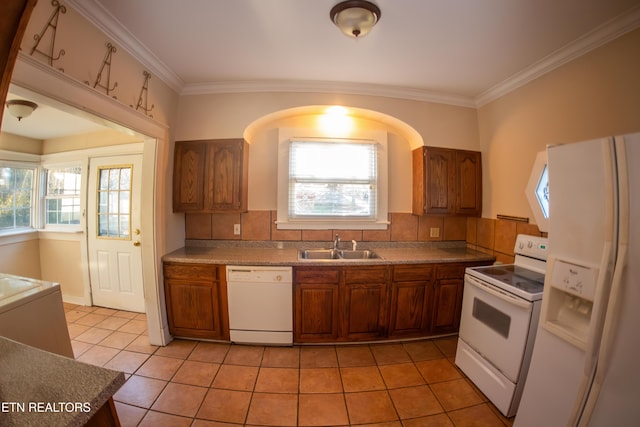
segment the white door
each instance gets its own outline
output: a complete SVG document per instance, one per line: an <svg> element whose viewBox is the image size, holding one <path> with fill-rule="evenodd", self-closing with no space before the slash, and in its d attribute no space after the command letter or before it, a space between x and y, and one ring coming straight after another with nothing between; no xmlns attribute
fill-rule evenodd
<svg viewBox="0 0 640 427"><path fill-rule="evenodd" d="M89 265L93 305L137 312L145 312L141 253L140 208L142 154L91 158L90 163L87 218L88 236Z"/></svg>

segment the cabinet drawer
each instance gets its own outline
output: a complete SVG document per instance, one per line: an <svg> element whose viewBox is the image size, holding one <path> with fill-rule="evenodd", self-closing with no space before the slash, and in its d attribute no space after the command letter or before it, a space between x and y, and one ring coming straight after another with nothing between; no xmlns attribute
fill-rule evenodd
<svg viewBox="0 0 640 427"><path fill-rule="evenodd" d="M399 265L394 267L393 272L393 282L406 281L428 281L432 279L434 267L433 265Z"/></svg>
<svg viewBox="0 0 640 427"><path fill-rule="evenodd" d="M464 276L466 265L439 265L437 269L436 275L437 279L443 279L447 278L456 279L462 279Z"/></svg>
<svg viewBox="0 0 640 427"><path fill-rule="evenodd" d="M387 283L387 267L381 267L379 268L349 268L344 270L345 278L345 283L349 284L360 283Z"/></svg>
<svg viewBox="0 0 640 427"><path fill-rule="evenodd" d="M164 264L164 274L165 278L198 280L196 279L209 280L219 280L219 270L216 265L196 264Z"/></svg>
<svg viewBox="0 0 640 427"><path fill-rule="evenodd" d="M297 269L294 274L295 280L294 278L295 283L325 283L323 284L333 283L337 284L339 281L339 269L326 269Z"/></svg>

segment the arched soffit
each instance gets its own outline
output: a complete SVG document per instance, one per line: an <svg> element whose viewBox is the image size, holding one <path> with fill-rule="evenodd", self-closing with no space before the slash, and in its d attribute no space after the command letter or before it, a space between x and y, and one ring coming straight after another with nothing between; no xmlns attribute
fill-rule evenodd
<svg viewBox="0 0 640 427"><path fill-rule="evenodd" d="M395 117L372 110L352 107L344 107L347 111L347 115L360 119L364 119L374 121L379 123L408 141L412 150L424 145L422 136L411 126ZM311 115L321 115L326 113L327 109L335 106L329 105L308 105L310 106L295 107L277 111L258 118L251 123L245 128L243 136L250 144L256 132L265 127L268 127L270 123L281 120L298 116Z"/></svg>

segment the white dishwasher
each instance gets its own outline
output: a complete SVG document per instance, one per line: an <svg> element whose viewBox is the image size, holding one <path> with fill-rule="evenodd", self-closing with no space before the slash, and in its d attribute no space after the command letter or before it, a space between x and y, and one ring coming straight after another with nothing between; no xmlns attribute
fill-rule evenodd
<svg viewBox="0 0 640 427"><path fill-rule="evenodd" d="M231 342L251 344L293 345L293 311L292 267L251 266L226 266L230 336Z"/></svg>

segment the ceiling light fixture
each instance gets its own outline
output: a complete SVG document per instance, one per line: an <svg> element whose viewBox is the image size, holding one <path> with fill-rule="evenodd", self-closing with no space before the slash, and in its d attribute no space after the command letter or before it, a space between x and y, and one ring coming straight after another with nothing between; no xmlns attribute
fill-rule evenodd
<svg viewBox="0 0 640 427"><path fill-rule="evenodd" d="M30 101L24 100L9 100L6 104L8 110L12 115L18 119L18 121L31 115L38 106L36 103Z"/></svg>
<svg viewBox="0 0 640 427"><path fill-rule="evenodd" d="M344 34L357 38L366 35L380 19L381 12L378 6L366 0L348 0L337 4L330 10L330 17L332 21Z"/></svg>

